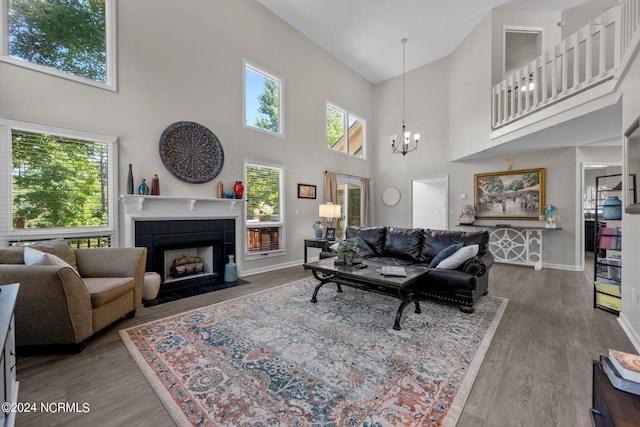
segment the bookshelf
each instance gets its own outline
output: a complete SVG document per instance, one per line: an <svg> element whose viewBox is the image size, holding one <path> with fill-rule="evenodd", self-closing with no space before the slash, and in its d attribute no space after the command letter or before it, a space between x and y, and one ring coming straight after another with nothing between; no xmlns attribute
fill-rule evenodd
<svg viewBox="0 0 640 427"><path fill-rule="evenodd" d="M621 219L622 205L618 207L619 215L612 215L612 211L616 211L608 203L611 197L618 198L622 195L622 174L614 174L595 177L595 187L596 193L594 223L595 230L594 237L594 308L600 308L617 314L621 311L622 245L622 234ZM626 187L627 193L626 197L636 203L636 175L629 175Z"/></svg>

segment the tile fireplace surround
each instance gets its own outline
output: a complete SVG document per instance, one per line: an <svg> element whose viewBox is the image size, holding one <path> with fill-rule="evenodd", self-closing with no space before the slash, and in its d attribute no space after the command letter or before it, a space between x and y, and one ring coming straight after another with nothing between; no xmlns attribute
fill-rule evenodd
<svg viewBox="0 0 640 427"><path fill-rule="evenodd" d="M162 250L202 246L211 244L216 248L213 263L215 273L222 275L228 255L235 255L239 273L242 273L241 258L236 253L242 249L240 221L244 200L208 198L157 196L120 195L124 208L124 237L125 247L146 246L149 251L146 270L158 272L166 280L161 266L164 262Z"/></svg>

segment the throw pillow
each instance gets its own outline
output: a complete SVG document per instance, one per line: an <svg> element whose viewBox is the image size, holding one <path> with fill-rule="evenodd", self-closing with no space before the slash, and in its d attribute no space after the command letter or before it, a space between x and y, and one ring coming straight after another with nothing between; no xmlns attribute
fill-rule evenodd
<svg viewBox="0 0 640 427"><path fill-rule="evenodd" d="M463 242L450 245L442 250L434 257L429 265L430 268L436 268L440 262L452 255L458 250L464 246Z"/></svg>
<svg viewBox="0 0 640 427"><path fill-rule="evenodd" d="M52 254L43 252L33 248L26 246L24 249L24 261L25 265L50 265L62 267L68 267L72 269L79 277L78 272L68 263L57 256Z"/></svg>
<svg viewBox="0 0 640 427"><path fill-rule="evenodd" d="M479 250L479 245L475 244L477 245L464 246L458 250L453 254L439 263L437 268L444 269L455 269L462 265L466 260L471 258L477 255Z"/></svg>

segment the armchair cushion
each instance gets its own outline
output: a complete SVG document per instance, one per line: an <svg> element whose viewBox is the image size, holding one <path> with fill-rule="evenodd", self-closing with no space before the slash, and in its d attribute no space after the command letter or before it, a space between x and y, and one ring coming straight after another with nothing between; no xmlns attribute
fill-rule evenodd
<svg viewBox="0 0 640 427"><path fill-rule="evenodd" d="M92 308L100 307L116 300L116 299L129 292L133 292L135 287L135 280L130 277L120 278L109 277L105 278L83 278L82 280L90 294Z"/></svg>

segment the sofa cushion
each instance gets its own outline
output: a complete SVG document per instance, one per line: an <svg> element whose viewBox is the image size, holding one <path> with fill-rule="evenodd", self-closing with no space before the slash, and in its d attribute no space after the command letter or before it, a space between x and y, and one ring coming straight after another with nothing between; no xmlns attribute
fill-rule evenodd
<svg viewBox="0 0 640 427"><path fill-rule="evenodd" d="M31 247L24 247L24 265L49 265L61 267L68 267L79 277L78 271L65 261L55 255L48 253L40 251Z"/></svg>
<svg viewBox="0 0 640 427"><path fill-rule="evenodd" d="M52 254L60 258L70 265L74 269L77 271L77 266L75 254L73 250L69 245L67 241L63 239L55 239L36 243L30 246L40 251Z"/></svg>
<svg viewBox="0 0 640 427"><path fill-rule="evenodd" d="M377 257L384 252L386 229L385 227L365 227L349 226L346 230L346 238L354 238L358 237L366 243Z"/></svg>
<svg viewBox="0 0 640 427"><path fill-rule="evenodd" d="M421 253L423 236L424 230L416 228L412 229L408 229L388 227L386 234L383 256L404 259L410 259L414 261L419 261Z"/></svg>
<svg viewBox="0 0 640 427"><path fill-rule="evenodd" d="M444 249L437 254L431 261L429 265L430 268L436 268L440 262L452 255L459 249L465 245L462 243L457 243L449 246Z"/></svg>
<svg viewBox="0 0 640 427"><path fill-rule="evenodd" d="M130 277L109 277L105 278L83 278L82 280L86 287L90 295L92 308L96 308L101 307L115 300L128 292L134 292L135 284L134 278Z"/></svg>
<svg viewBox="0 0 640 427"><path fill-rule="evenodd" d="M439 230L427 229L424 232L424 238L421 255L421 262L429 262L441 251L452 244L459 243L463 243L467 246L479 244L479 254L486 254L489 237L489 231L475 231L471 232L461 231Z"/></svg>
<svg viewBox="0 0 640 427"><path fill-rule="evenodd" d="M478 254L479 245L472 245L468 246L464 246L459 249L453 254L443 260L439 263L437 268L442 269L456 269L459 267L469 259L472 258Z"/></svg>

